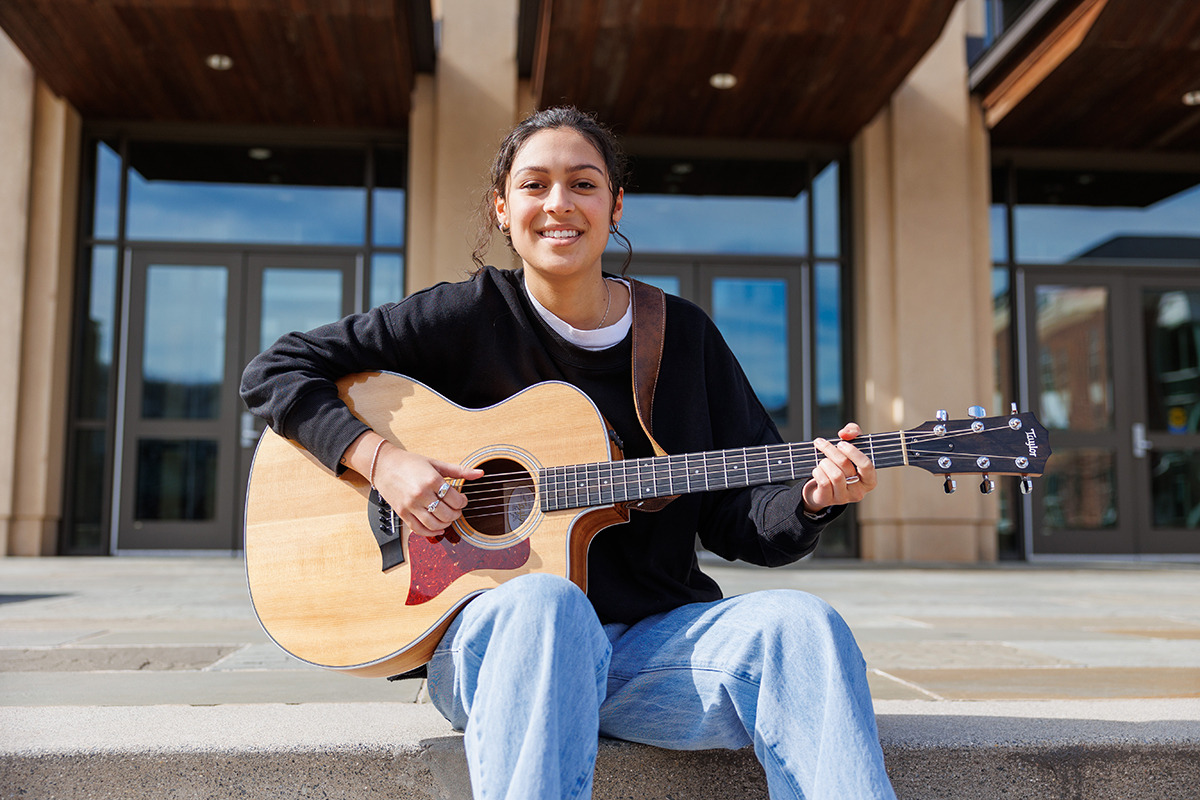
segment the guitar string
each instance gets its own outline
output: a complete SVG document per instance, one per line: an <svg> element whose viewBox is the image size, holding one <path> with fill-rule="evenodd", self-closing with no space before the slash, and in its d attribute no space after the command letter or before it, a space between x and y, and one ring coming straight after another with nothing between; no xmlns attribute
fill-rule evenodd
<svg viewBox="0 0 1200 800"><path fill-rule="evenodd" d="M595 485L595 479L605 477L615 480L612 490L649 483L673 482L695 476L692 466L681 462L698 454L603 462L548 468L566 470L574 474L569 486L562 487L566 492L608 491ZM720 466L723 473L766 469L770 471L779 457L789 455L793 472L813 467L826 457L819 453L794 453L798 449L807 449L813 446L811 442L787 443L711 452L705 455L704 468ZM504 494L520 486L530 487L536 481L528 471L515 471L503 473L490 473L484 478L467 483L466 487L472 510L477 512L506 507L509 503ZM874 436L895 440L874 448L875 461L909 450L910 461L934 458L946 454L940 451L924 452L913 448L923 443L975 435L985 432L1008 429L1007 424L979 432L967 430L943 434L923 433L911 434L902 441L898 432L868 435L859 444L872 444ZM626 473L640 469L639 462L653 462L661 459L669 462L665 470L661 466L652 468L652 476L616 476L616 468ZM986 454L955 452L957 458L975 458ZM731 456L743 459L731 469L727 465ZM964 470L958 474L984 472L982 468ZM709 473L706 468L699 476L706 479ZM591 485L581 487L580 477ZM754 455L743 455L753 449Z"/></svg>
<svg viewBox="0 0 1200 800"><path fill-rule="evenodd" d="M685 460L689 456L667 456L645 459L620 460L551 468L568 470L572 485L568 491L578 491L579 477L588 482L600 477L616 478L618 486L658 481L684 479L693 474L691 466L683 463L670 464L665 471L660 467L652 468L652 476L616 476L616 468L626 473L639 470L638 463L663 459ZM776 465L771 463L787 451L811 447L811 442L750 447L758 452L730 469L727 465L730 456L722 456L722 465L705 463L704 467L721 466L721 472L730 472L769 469ZM486 478L470 482L467 486L470 496L477 500L490 499L489 492L503 492L522 484L529 485L534 481L526 470L506 473L491 473ZM945 453L918 451L914 454L912 445L953 437L975 435L973 431L941 435L914 435L907 444L903 442L876 447L874 452L876 459L909 451L910 461L936 457ZM826 457L822 454L792 454L790 461L801 469L812 467ZM743 454L741 448L709 453L707 457L715 462L717 454ZM957 452L958 458L975 458L984 454ZM897 436L897 434L875 434L875 436ZM962 472L985 471L979 468ZM709 474L707 470L699 474L705 477Z"/></svg>

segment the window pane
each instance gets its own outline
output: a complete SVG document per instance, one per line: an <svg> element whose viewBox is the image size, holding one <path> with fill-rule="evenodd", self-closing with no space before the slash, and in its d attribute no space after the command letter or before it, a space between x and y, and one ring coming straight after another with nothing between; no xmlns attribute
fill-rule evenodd
<svg viewBox="0 0 1200 800"><path fill-rule="evenodd" d="M215 517L217 462L217 442L210 440L165 440L152 439L138 441L137 486L135 509L135 520L211 520Z"/></svg>
<svg viewBox="0 0 1200 800"><path fill-rule="evenodd" d="M1006 207L1002 205L991 205L990 212L991 257L994 263L1001 264L1008 264L1008 232Z"/></svg>
<svg viewBox="0 0 1200 800"><path fill-rule="evenodd" d="M1047 533L1065 529L1103 529L1117 527L1117 514L1115 492L1115 457L1111 451L1100 449L1086 449L1066 450L1056 449L1052 458L1047 461L1043 478L1046 491L1043 531Z"/></svg>
<svg viewBox="0 0 1200 800"><path fill-rule="evenodd" d="M1200 433L1200 291L1146 290L1143 294L1142 310L1147 352L1145 356L1150 378L1146 387L1150 429L1177 434Z"/></svg>
<svg viewBox="0 0 1200 800"><path fill-rule="evenodd" d="M808 162L792 160L681 159L636 157L633 161L631 186L635 191L626 191L621 229L632 242L635 252L808 255ZM609 243L615 253L617 244Z"/></svg>
<svg viewBox="0 0 1200 800"><path fill-rule="evenodd" d="M79 416L83 419L102 420L107 417L109 391L113 353L116 305L117 251L114 246L98 246L93 248L88 300L88 318L83 332L80 362L80 383Z"/></svg>
<svg viewBox="0 0 1200 800"><path fill-rule="evenodd" d="M813 183L815 238L815 255L838 257L841 251L839 173L839 162L833 161L818 174Z"/></svg>
<svg viewBox="0 0 1200 800"><path fill-rule="evenodd" d="M216 419L220 413L220 396L224 375L227 284L227 269L219 266L152 265L147 269L142 412L144 418Z"/></svg>
<svg viewBox="0 0 1200 800"><path fill-rule="evenodd" d="M143 143L130 144L128 235L131 239L180 241L362 245L366 228L365 156L362 151Z"/></svg>
<svg viewBox="0 0 1200 800"><path fill-rule="evenodd" d="M284 334L295 331L306 331L341 318L343 277L341 270L331 269L327 270L271 267L263 270L262 301L259 352L266 349Z"/></svg>
<svg viewBox="0 0 1200 800"><path fill-rule="evenodd" d="M109 458L106 443L106 431L102 430L81 430L77 432L75 452L70 489L72 500L72 525L68 533L68 550L72 553L98 553L102 545L104 500L107 489L105 471Z"/></svg>
<svg viewBox="0 0 1200 800"><path fill-rule="evenodd" d="M1014 226L1018 262L1090 264L1098 263L1200 262L1200 175L1192 173L1136 173L1066 170L1018 170Z"/></svg>
<svg viewBox="0 0 1200 800"><path fill-rule="evenodd" d="M817 430L827 435L837 431L847 421L843 388L843 355L841 289L841 271L838 265L821 264L815 269L816 344Z"/></svg>
<svg viewBox="0 0 1200 800"><path fill-rule="evenodd" d="M758 396L779 427L787 426L789 413L789 377L787 303L787 281L780 279L748 278L744 279L718 278L713 281L713 318L741 364Z"/></svg>
<svg viewBox="0 0 1200 800"><path fill-rule="evenodd" d="M399 254L385 253L373 255L371 265L370 288L370 297L369 302L372 307L388 302L398 301L404 297L404 258Z"/></svg>
<svg viewBox="0 0 1200 800"><path fill-rule="evenodd" d="M374 154L375 172L375 189L373 199L373 237L375 245L403 247L405 234L405 206L406 154L404 150L393 148L378 148Z"/></svg>
<svg viewBox="0 0 1200 800"><path fill-rule="evenodd" d="M120 199L120 156L108 143L101 141L96 144L96 166L93 220L93 236L97 238L116 239L118 235L118 214Z"/></svg>
<svg viewBox="0 0 1200 800"><path fill-rule="evenodd" d="M1069 429L1085 431L1111 430L1113 423L1112 384L1108 338L1108 288L1041 285L1036 290L1036 319L1038 364L1035 378L1043 424L1050 429Z"/></svg>
<svg viewBox="0 0 1200 800"><path fill-rule="evenodd" d="M1183 528L1193 530L1200 529L1200 451L1176 451L1152 452L1151 482L1152 486L1153 523L1156 528Z"/></svg>

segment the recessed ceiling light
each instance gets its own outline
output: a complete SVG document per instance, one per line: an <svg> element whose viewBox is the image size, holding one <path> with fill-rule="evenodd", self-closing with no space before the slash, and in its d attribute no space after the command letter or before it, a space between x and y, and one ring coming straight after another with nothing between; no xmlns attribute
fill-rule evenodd
<svg viewBox="0 0 1200 800"><path fill-rule="evenodd" d="M233 61L231 57L224 54L214 53L206 57L205 62L208 67L217 71L226 71L231 69L233 65Z"/></svg>
<svg viewBox="0 0 1200 800"><path fill-rule="evenodd" d="M1195 91L1190 91L1184 94L1182 100L1185 105L1192 106L1200 106L1200 90L1193 90Z"/></svg>
<svg viewBox="0 0 1200 800"><path fill-rule="evenodd" d="M248 150L248 157L254 160L264 161L272 157L272 152L270 149L262 147L253 147Z"/></svg>
<svg viewBox="0 0 1200 800"><path fill-rule="evenodd" d="M710 76L709 81L710 85L714 88L724 90L733 88L737 82L737 77L730 73L717 73Z"/></svg>

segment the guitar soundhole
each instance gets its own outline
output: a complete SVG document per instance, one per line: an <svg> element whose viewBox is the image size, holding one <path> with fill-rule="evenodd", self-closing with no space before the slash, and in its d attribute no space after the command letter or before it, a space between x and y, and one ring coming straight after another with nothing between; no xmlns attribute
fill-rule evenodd
<svg viewBox="0 0 1200 800"><path fill-rule="evenodd" d="M505 536L520 527L532 513L536 499L534 480L527 470L517 462L509 459L492 459L477 466L485 472L484 477L464 484L464 492L469 500L463 515L467 524L476 531L487 536Z"/></svg>

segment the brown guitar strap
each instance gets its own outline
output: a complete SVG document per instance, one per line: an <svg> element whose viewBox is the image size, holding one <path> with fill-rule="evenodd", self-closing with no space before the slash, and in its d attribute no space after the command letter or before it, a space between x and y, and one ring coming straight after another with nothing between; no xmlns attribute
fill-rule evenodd
<svg viewBox="0 0 1200 800"><path fill-rule="evenodd" d="M634 403L639 421L652 446L656 456L668 455L655 439L652 432L652 415L655 390L663 353L665 328L665 295L661 289L635 279L630 279L632 314L632 366ZM639 501L630 505L644 511L656 511L667 505L675 496Z"/></svg>

